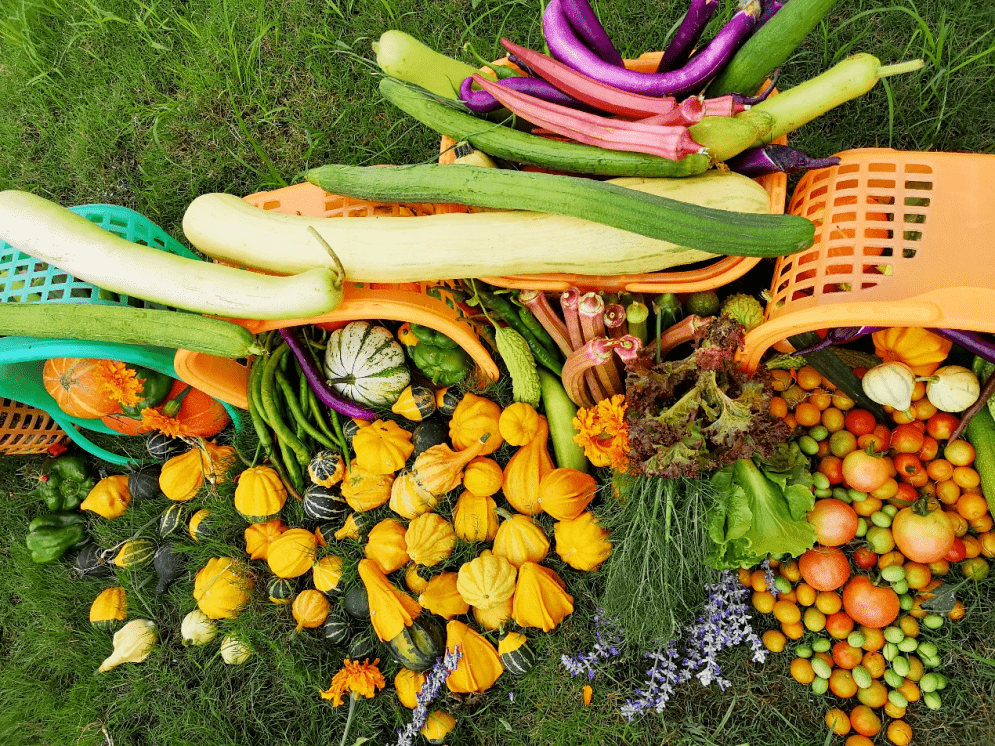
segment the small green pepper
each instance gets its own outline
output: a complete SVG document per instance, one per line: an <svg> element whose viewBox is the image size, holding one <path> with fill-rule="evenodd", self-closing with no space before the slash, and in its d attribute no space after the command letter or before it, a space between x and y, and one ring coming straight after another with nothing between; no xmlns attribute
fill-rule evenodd
<svg viewBox="0 0 995 746"><path fill-rule="evenodd" d="M151 369L137 366L131 366L136 372L136 378L143 381L143 387L138 393L139 400L134 406L122 406L122 412L126 417L140 418L142 409L156 407L164 400L172 388L175 380L167 375Z"/></svg>
<svg viewBox="0 0 995 746"><path fill-rule="evenodd" d="M448 386L456 384L463 380L472 368L472 363L467 353L460 348L443 348L423 342L410 349L412 359L418 369L436 385Z"/></svg>
<svg viewBox="0 0 995 746"><path fill-rule="evenodd" d="M429 327L413 323L410 326L412 332L419 341L428 345L444 349L459 349L459 344L443 333Z"/></svg>
<svg viewBox="0 0 995 746"><path fill-rule="evenodd" d="M43 500L50 511L63 511L77 509L97 481L90 475L87 460L80 454L66 454L45 463L42 467L42 473L34 493Z"/></svg>
<svg viewBox="0 0 995 746"><path fill-rule="evenodd" d="M65 552L72 548L81 546L89 540L85 526L85 517L78 513L51 513L36 517L29 525L29 532L26 539L26 546L30 550L32 561L39 564L51 563L61 558Z"/></svg>

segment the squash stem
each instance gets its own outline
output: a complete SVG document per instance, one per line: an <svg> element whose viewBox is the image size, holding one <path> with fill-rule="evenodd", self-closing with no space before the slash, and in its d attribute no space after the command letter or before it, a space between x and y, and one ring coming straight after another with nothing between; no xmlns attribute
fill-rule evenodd
<svg viewBox="0 0 995 746"><path fill-rule="evenodd" d="M924 67L926 63L921 59L918 59L879 67L876 74L879 79L899 74L902 74L916 71Z"/></svg>
<svg viewBox="0 0 995 746"><path fill-rule="evenodd" d="M333 268L337 275L334 286L337 289L341 288L344 282L346 274L343 265L331 247L327 242L316 230L313 226L308 226L308 230L322 246L331 259L333 264Z"/></svg>

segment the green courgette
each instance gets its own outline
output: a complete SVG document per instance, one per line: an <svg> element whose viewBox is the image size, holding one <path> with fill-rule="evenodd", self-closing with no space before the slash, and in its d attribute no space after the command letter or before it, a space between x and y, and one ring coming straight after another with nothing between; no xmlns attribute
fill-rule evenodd
<svg viewBox="0 0 995 746"><path fill-rule="evenodd" d="M596 180L560 175L470 166L429 164L386 168L334 164L313 169L306 174L307 179L328 192L381 202L435 202L464 204L509 210L527 208L538 211L584 219L684 247L724 255L772 257L793 253L812 245L815 226L808 220L799 216L772 214L745 214L687 203Z"/></svg>
<svg viewBox="0 0 995 746"><path fill-rule="evenodd" d="M991 512L995 515L995 420L986 405L980 409L969 421L965 432L967 439L975 449L974 467L980 476L982 493L985 497Z"/></svg>
<svg viewBox="0 0 995 746"><path fill-rule="evenodd" d="M831 349L823 348L802 355L807 364L815 368L822 376L855 402L860 407L872 413L879 422L886 422L890 419L881 405L868 398L864 392L860 381L849 366ZM805 332L789 337L788 342L798 351L819 343L822 339L814 332Z"/></svg>
<svg viewBox="0 0 995 746"><path fill-rule="evenodd" d="M262 352L256 345L254 336L242 326L223 320L190 313L123 306L49 303L6 303L0 304L0 334L5 335L115 342L188 350L228 358L239 358Z"/></svg>
<svg viewBox="0 0 995 746"><path fill-rule="evenodd" d="M379 85L380 93L398 108L432 129L458 141L465 141L490 155L518 163L571 172L603 176L683 177L702 173L709 168L710 158L703 154L690 155L677 162L649 154L614 151L581 144L555 141L486 121L436 99L425 91L392 78L384 78Z"/></svg>
<svg viewBox="0 0 995 746"><path fill-rule="evenodd" d="M561 468L572 468L581 471L588 471L590 465L582 447L574 441L574 436L577 432L572 422L576 415L577 407L569 398L562 384L560 377L539 366L538 371L541 389L541 398L548 424L550 440L553 448L557 466Z"/></svg>

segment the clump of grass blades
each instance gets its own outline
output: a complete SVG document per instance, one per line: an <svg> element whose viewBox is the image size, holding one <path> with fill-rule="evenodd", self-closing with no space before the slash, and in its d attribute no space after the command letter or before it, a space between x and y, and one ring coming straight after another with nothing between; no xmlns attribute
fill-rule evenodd
<svg viewBox="0 0 995 746"><path fill-rule="evenodd" d="M613 555L603 566L604 591L599 602L606 615L619 623L630 646L645 650L661 647L693 620L705 598L705 584L714 580L715 574L707 565L706 518L714 497L711 483L701 479L672 479L616 474L613 482L619 498L604 505L599 518L610 531L614 546Z"/></svg>

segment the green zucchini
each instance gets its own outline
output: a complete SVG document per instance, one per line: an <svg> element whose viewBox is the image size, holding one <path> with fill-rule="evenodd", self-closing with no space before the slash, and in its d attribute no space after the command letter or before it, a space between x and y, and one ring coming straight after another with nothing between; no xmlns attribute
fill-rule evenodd
<svg viewBox="0 0 995 746"><path fill-rule="evenodd" d="M995 420L986 405L980 409L968 422L965 432L967 439L975 449L975 457L973 466L980 476L982 493L985 497L991 512L995 513Z"/></svg>
<svg viewBox="0 0 995 746"><path fill-rule="evenodd" d="M381 70L388 75L422 87L434 94L454 100L459 100L459 87L464 79L479 72L477 68L439 53L408 34L397 30L387 30L373 45L377 63Z"/></svg>
<svg viewBox="0 0 995 746"><path fill-rule="evenodd" d="M709 168L710 158L703 154L690 155L677 162L649 154L616 151L575 143L560 142L518 131L510 127L488 122L435 99L426 92L392 78L383 78L378 88L385 98L403 111L427 126L458 141L465 141L490 155L518 163L571 172L603 176L683 177L702 173Z"/></svg>
<svg viewBox="0 0 995 746"><path fill-rule="evenodd" d="M263 352L255 343L255 337L243 327L232 322L191 313L108 305L4 302L0 306L0 335L116 342L187 350L229 358L239 358Z"/></svg>
<svg viewBox="0 0 995 746"><path fill-rule="evenodd" d="M582 447L573 440L576 432L573 422L578 407L569 399L561 381L560 377L540 367L538 371L541 388L541 397L549 428L549 435L553 448L557 466L562 468L567 467L586 472L590 465Z"/></svg>
<svg viewBox="0 0 995 746"><path fill-rule="evenodd" d="M791 0L744 43L706 90L706 97L719 97L732 93L753 94L768 75L785 62L808 34L823 18L835 4L837 0Z"/></svg>
<svg viewBox="0 0 995 746"><path fill-rule="evenodd" d="M832 349L824 348L806 353L801 356L824 377L855 402L860 407L872 413L879 422L886 422L890 420L881 405L868 398L864 392L860 381L849 366ZM814 332L805 332L788 338L788 342L798 351L819 343L822 339Z"/></svg>
<svg viewBox="0 0 995 746"><path fill-rule="evenodd" d="M812 245L815 226L808 220L799 216L771 214L746 214L692 204L600 181L561 175L470 166L433 164L391 167L360 167L334 164L313 169L306 174L307 180L329 192L381 202L438 202L463 204L510 210L526 207L533 210L584 219L684 247L718 254L741 256L781 256L796 252Z"/></svg>

